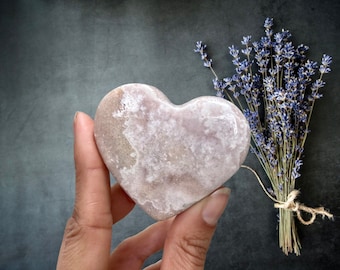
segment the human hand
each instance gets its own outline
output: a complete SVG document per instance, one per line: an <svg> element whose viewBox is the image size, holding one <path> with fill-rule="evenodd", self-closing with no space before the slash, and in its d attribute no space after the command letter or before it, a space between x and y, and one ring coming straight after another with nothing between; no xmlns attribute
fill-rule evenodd
<svg viewBox="0 0 340 270"><path fill-rule="evenodd" d="M126 216L134 208L134 203L118 184L110 187L109 173L100 156L95 143L93 133L93 120L86 114L80 112L75 115L74 124L74 153L76 173L76 195L73 213L66 225L65 231L58 258L57 269L61 270L66 269L114 269L127 270L141 269L145 260L154 253L163 249L163 259L145 269L149 270L164 269L174 270L179 269L204 269L206 254L218 220L227 205L230 190L226 188L220 188L209 196L175 217L164 221L157 222L136 235L126 239L117 246L110 255L111 245L112 225Z"/></svg>

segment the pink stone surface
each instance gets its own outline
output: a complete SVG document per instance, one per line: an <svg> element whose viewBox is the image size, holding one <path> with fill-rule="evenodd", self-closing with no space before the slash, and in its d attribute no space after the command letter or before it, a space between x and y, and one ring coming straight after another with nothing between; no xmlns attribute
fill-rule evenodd
<svg viewBox="0 0 340 270"><path fill-rule="evenodd" d="M173 105L164 94L156 88L148 85L135 83L123 85L111 91L103 98L98 107L95 118L95 137L98 148L106 165L117 181L132 199L154 219L161 220L171 217L183 211L215 190L230 178L239 168L243 162L248 152L250 140L250 132L247 120L236 106L222 98L214 97L199 97L181 105Z"/></svg>

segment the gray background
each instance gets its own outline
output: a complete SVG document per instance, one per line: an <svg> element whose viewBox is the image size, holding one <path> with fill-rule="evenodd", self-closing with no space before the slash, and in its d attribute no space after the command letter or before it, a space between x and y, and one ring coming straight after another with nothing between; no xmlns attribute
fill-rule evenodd
<svg viewBox="0 0 340 270"><path fill-rule="evenodd" d="M311 47L309 58L319 61L324 52L333 56L332 72L326 76L327 83L323 98L316 104L305 154L302 176L296 184L302 193L300 200L310 206L324 205L336 215L334 222L318 218L312 226L298 226L303 247L301 257L285 256L278 247L276 212L271 201L264 195L254 177L247 171L241 170L225 184L233 189L228 208L219 223L207 257L206 269L302 269L339 269L340 236L339 121L340 36L339 1L250 1L238 0L192 1L144 1L138 0L114 1L40 1L29 1L0 1L0 8L0 204L0 269L54 269L65 223L71 213L74 196L73 143L72 122L75 111L84 111L93 117L99 101L110 90L124 83L139 82L151 84L163 90L174 103L179 104L201 95L214 95L209 70L204 69L198 55L193 53L195 42L200 39L209 44L209 50L215 61L215 68L220 76L232 75L233 71L227 52L231 44L239 45L243 35L252 34L256 40L263 34L263 22L266 16L273 17L277 29L286 28L292 32L296 44L305 43ZM151 224L153 220L136 207L128 217L114 227L113 245ZM260 171L259 166L254 156L249 155L245 163ZM156 254L147 263L157 260L161 254Z"/></svg>

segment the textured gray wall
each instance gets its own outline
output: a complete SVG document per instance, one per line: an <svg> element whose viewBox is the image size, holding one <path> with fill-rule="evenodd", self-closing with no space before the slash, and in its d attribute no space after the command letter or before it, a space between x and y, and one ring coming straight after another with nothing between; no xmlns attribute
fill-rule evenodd
<svg viewBox="0 0 340 270"><path fill-rule="evenodd" d="M273 1L217 0L213 1L175 0L170 1L142 0L82 1L78 0L44 1L0 1L0 8L0 253L0 269L54 269L65 223L71 213L74 196L73 145L72 122L75 111L80 110L93 116L100 99L110 90L123 83L140 82L151 84L163 90L173 102L179 104L201 95L213 95L210 72L203 68L198 55L193 53L195 42L200 39L207 42L216 63L216 70L221 76L231 74L230 58L225 57L228 45L239 44L243 35L251 34L258 38L263 32L262 24L266 16L274 17L276 29L285 28L291 31L297 43L305 43L311 47L310 58L318 61L324 52L333 56L333 71L326 78L327 84L323 98L317 104L311 125L312 131L308 139L301 179L296 183L302 193L300 200L311 206L323 205L332 210L337 217L334 222L318 219L312 226L298 226L303 246L301 257L283 255L277 244L276 215L272 202L264 195L254 177L241 169L226 185L232 188L232 196L227 210L220 221L208 254L206 269L321 269L339 269L340 237L339 121L340 35L340 1ZM127 218L114 227L113 245L154 222L136 207ZM246 164L261 170L254 156L249 155ZM157 260L159 253L148 261Z"/></svg>

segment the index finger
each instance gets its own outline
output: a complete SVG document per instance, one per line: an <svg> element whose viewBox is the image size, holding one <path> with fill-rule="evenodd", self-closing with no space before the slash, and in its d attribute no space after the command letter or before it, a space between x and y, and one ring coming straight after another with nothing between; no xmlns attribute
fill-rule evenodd
<svg viewBox="0 0 340 270"><path fill-rule="evenodd" d="M93 120L87 115L79 111L75 117L74 126L74 153L76 172L76 197L74 213L78 222L91 227L100 227L111 228L112 224L111 204L110 183L109 174L107 169L102 160L98 151L94 140L93 129L94 125Z"/></svg>
<svg viewBox="0 0 340 270"><path fill-rule="evenodd" d="M92 119L84 113L78 112L74 124L75 141L74 146L76 173L76 199L75 210L80 219L84 221L87 225L99 227L106 227L111 229L112 225L127 215L131 211L135 204L118 184L114 185L110 191L110 184L109 173L98 151L94 138L93 132L94 124Z"/></svg>

